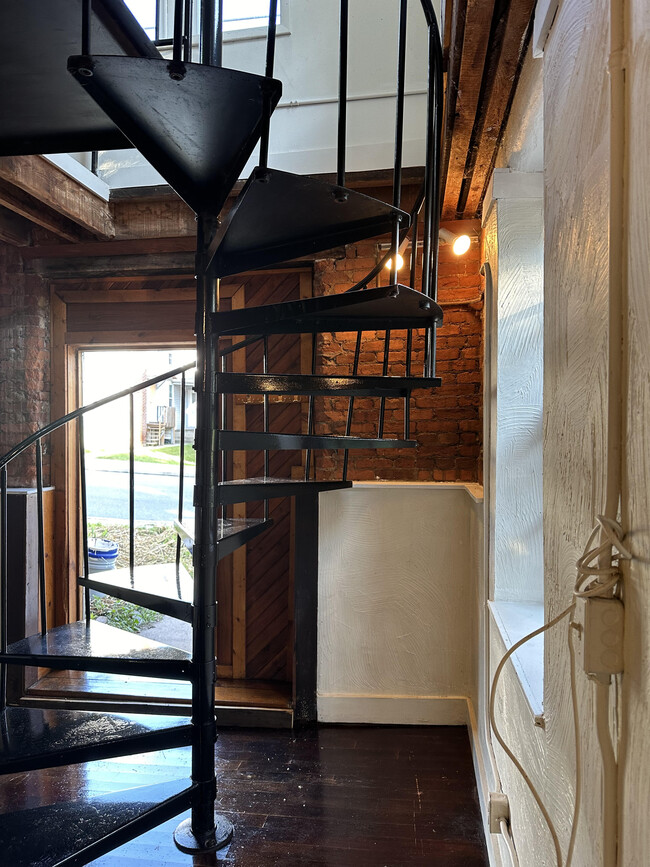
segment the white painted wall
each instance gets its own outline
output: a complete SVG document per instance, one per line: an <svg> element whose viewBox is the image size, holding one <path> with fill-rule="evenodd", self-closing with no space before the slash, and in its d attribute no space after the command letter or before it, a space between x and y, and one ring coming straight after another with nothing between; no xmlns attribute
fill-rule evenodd
<svg viewBox="0 0 650 867"><path fill-rule="evenodd" d="M306 175L336 171L338 68L338 0L283 0L283 22L290 32L278 35L276 53L276 75L283 83L283 97L272 118L269 166ZM350 4L350 35L349 94L353 101L348 105L348 170L355 171L389 168L393 165L398 5L392 0L353 0ZM405 116L404 165L422 165L424 160L427 66L427 32L419 0L409 0L408 51ZM134 151L109 151L100 156L100 177L113 188L162 183L161 177ZM263 74L265 41L260 38L224 42L224 66ZM254 156L242 175L247 176L257 160Z"/></svg>
<svg viewBox="0 0 650 867"><path fill-rule="evenodd" d="M609 210L609 17L612 4L604 0L562 0L545 46L543 62L544 107L545 241L544 483L545 591L547 620L570 602L576 564L598 514L603 510L606 419ZM627 210L627 306L624 310L626 386L623 397L625 412L622 519L636 557L625 574L626 636L625 673L610 692L612 728L617 743L619 763L619 846L617 867L645 867L649 858L650 749L648 718L650 703L650 475L648 437L650 422L650 297L648 290L650 227L648 149L650 132L650 10L645 0L625 2L628 44L626 53L629 115L626 136L629 171ZM528 770L554 820L565 854L575 794L575 770L566 625L548 632L545 650L544 729L536 726L529 704L511 665L506 666L497 702L497 716L507 740ZM601 764L595 729L593 684L578 672L582 806L572 867L603 867ZM496 747L497 767L511 804L512 826L521 866L556 865L550 838L537 808L508 758ZM499 166L508 165L513 154L507 151L529 119L524 99L514 107ZM481 661L481 670L493 671L504 649L498 630L490 627L489 656ZM487 761L486 733L479 731L482 759ZM501 847L494 860L510 867L505 848ZM495 242L488 224L486 250Z"/></svg>
<svg viewBox="0 0 650 867"><path fill-rule="evenodd" d="M461 724L467 723L467 698L474 698L476 679L476 602L478 598L475 535L472 513L479 487L456 484L382 483L356 483L352 489L320 495L319 558L318 687L319 720L333 722Z"/></svg>

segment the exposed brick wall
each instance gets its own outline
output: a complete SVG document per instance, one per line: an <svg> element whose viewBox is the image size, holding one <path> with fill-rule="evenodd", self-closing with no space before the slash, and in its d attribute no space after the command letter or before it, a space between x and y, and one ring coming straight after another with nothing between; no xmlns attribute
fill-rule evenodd
<svg viewBox="0 0 650 867"><path fill-rule="evenodd" d="M49 299L46 286L40 277L25 273L19 249L0 242L0 454L4 454L23 439L49 421L50 401L50 348ZM32 486L36 483L34 447L11 463L8 474L9 486ZM44 472L46 484L48 479L47 443L44 443Z"/></svg>
<svg viewBox="0 0 650 867"><path fill-rule="evenodd" d="M358 480L377 479L398 480L478 481L481 454L482 360L482 280L480 276L480 246L474 242L469 252L463 257L456 257L447 245L440 248L439 299L444 311L444 323L437 333L437 373L443 380L442 387L434 391L416 391L411 400L411 437L419 442L418 449L350 450L348 478ZM348 247L343 257L315 261L314 294L329 294L344 291L363 278L374 265L379 254L376 242L362 242ZM319 372L352 372L356 333L321 334L318 339ZM320 398L315 401L315 432L322 434L345 433L348 398ZM359 370L360 374L377 375L382 374L385 332L365 332L362 340ZM356 398L351 433L361 436L376 436L380 402L378 398ZM392 375L404 375L406 363L406 331L391 332L388 373ZM387 399L384 436L403 437L404 402L400 399ZM318 477L333 478L340 476L343 454L335 452L316 454ZM421 376L424 356L422 331L413 333L412 374Z"/></svg>

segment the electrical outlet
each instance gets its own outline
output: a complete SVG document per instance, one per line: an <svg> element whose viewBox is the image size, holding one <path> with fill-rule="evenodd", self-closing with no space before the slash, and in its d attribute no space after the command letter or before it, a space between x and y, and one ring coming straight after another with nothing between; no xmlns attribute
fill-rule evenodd
<svg viewBox="0 0 650 867"><path fill-rule="evenodd" d="M507 795L500 793L490 792L488 798L488 818L489 832L492 834L501 834L500 822L503 818L508 823L510 818L509 803Z"/></svg>
<svg viewBox="0 0 650 867"><path fill-rule="evenodd" d="M589 675L604 676L622 673L624 666L623 650L624 646L624 605L619 599L611 598L592 597L581 600L583 630L580 644L584 671Z"/></svg>

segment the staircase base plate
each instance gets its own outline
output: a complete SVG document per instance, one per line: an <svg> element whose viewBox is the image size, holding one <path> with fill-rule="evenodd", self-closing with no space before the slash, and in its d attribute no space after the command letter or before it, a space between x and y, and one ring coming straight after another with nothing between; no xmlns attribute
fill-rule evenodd
<svg viewBox="0 0 650 867"><path fill-rule="evenodd" d="M215 814L215 827L214 834L211 834L207 840L199 840L192 830L192 820L189 818L180 823L174 832L174 840L177 847L183 852L193 854L216 851L229 844L233 837L234 829L232 823L223 816Z"/></svg>

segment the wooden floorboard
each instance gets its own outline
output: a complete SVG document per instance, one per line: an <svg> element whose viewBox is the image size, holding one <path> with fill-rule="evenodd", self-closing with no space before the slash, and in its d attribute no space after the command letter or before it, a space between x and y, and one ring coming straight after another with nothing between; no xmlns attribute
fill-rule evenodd
<svg viewBox="0 0 650 867"><path fill-rule="evenodd" d="M484 867L488 864L467 733L463 727L387 727L329 726L294 732L235 730L222 731L216 747L220 809L236 825L233 843L217 854L191 858L175 849L171 834L180 819L171 820L92 863L106 867L170 867L214 865L308 867L405 867L412 865L451 867ZM187 776L189 767L189 749L183 749L0 778L0 811L95 795Z"/></svg>

